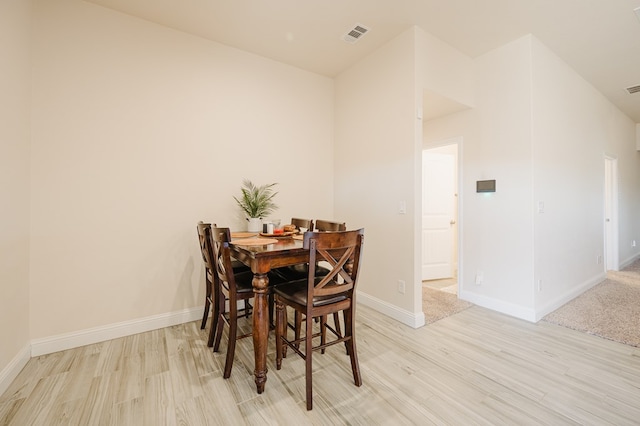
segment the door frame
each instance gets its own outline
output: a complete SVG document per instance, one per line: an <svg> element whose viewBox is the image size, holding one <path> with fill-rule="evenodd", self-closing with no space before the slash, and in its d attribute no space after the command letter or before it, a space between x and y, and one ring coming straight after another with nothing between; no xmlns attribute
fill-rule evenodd
<svg viewBox="0 0 640 426"><path fill-rule="evenodd" d="M610 270L619 271L619 234L618 225L619 221L618 212L618 158L612 155L604 154L604 203L603 210L604 222L603 226L604 242L604 267L604 271Z"/></svg>

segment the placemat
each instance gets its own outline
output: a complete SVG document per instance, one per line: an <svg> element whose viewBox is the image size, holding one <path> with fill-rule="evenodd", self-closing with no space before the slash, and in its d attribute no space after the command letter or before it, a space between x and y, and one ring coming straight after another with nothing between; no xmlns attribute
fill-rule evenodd
<svg viewBox="0 0 640 426"><path fill-rule="evenodd" d="M245 238L257 236L259 234L256 232L231 232L231 237L234 238Z"/></svg>
<svg viewBox="0 0 640 426"><path fill-rule="evenodd" d="M245 238L241 239L231 240L232 244L247 246L253 246L273 244L278 242L278 239L262 238Z"/></svg>

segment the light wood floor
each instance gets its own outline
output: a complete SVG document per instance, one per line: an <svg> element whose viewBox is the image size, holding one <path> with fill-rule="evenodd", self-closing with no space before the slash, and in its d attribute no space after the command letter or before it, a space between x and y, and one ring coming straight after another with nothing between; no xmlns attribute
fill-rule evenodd
<svg viewBox="0 0 640 426"><path fill-rule="evenodd" d="M348 359L342 346L335 346L314 357L314 411L306 412L304 400L304 368L302 360L292 354L283 361L283 370L275 371L273 341L267 362L270 368L265 394L256 395L252 374L253 362L251 339L240 340L231 379L222 380L223 353L213 354L206 346L206 333L194 322L31 359L0 400L0 425L98 425L311 424L397 425L404 424L497 425L566 425L631 425L640 423L640 349L546 323L530 324L476 306L420 329L413 330L365 307L358 307L357 344L364 384L361 388L354 387Z"/></svg>

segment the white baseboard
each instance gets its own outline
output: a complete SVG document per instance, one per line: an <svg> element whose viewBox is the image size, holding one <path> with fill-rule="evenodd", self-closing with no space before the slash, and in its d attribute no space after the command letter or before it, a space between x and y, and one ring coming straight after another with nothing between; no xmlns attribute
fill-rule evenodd
<svg viewBox="0 0 640 426"><path fill-rule="evenodd" d="M606 273L602 272L602 273L584 282L583 283L537 309L535 313L535 323L548 314L554 311L583 293L606 279Z"/></svg>
<svg viewBox="0 0 640 426"><path fill-rule="evenodd" d="M517 318L532 322L535 322L535 312L533 309L489 297L466 291L460 290L459 299L467 301L479 306Z"/></svg>
<svg viewBox="0 0 640 426"><path fill-rule="evenodd" d="M619 266L619 270L621 270L629 266L637 260L640 259L640 254L636 254L628 258L622 262Z"/></svg>
<svg viewBox="0 0 640 426"><path fill-rule="evenodd" d="M418 328L425 325L425 317L423 311L417 314L401 309L396 306L357 290L357 302L369 307L400 322L413 328Z"/></svg>
<svg viewBox="0 0 640 426"><path fill-rule="evenodd" d="M31 351L30 344L21 349L5 368L0 371L0 396L7 390L9 386L28 362L31 356Z"/></svg>
<svg viewBox="0 0 640 426"><path fill-rule="evenodd" d="M140 333L197 320L201 318L203 311L203 307L196 307L179 311L156 315L139 319L121 322L59 335L38 339L31 340L31 356L37 356L42 355L113 339Z"/></svg>

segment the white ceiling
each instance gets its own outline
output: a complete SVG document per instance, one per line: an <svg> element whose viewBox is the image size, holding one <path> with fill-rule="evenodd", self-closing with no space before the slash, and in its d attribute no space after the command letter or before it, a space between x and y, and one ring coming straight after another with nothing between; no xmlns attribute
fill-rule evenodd
<svg viewBox="0 0 640 426"><path fill-rule="evenodd" d="M475 57L531 32L637 123L640 123L640 93L630 95L624 88L640 84L640 20L633 10L640 7L640 0L85 0L182 31L190 33L320 74L332 77L411 26L417 25L471 57ZM341 37L358 22L372 29L355 44L343 42Z"/></svg>

